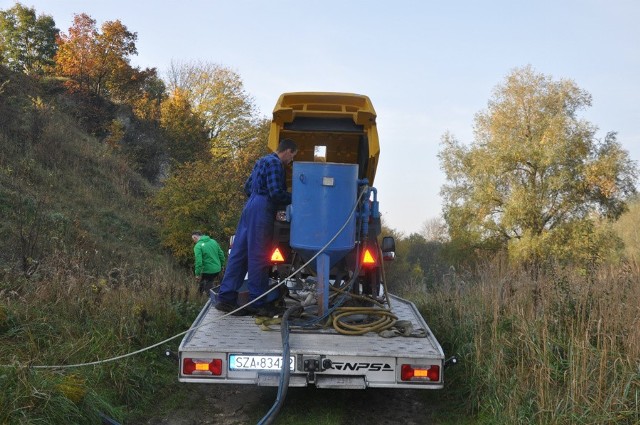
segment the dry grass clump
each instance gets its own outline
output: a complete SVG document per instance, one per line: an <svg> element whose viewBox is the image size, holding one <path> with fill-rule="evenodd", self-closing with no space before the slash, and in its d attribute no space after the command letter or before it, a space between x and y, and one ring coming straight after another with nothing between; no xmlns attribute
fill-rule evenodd
<svg viewBox="0 0 640 425"><path fill-rule="evenodd" d="M72 255L54 252L40 267L38 280L24 278L20 275L6 274L0 277L0 413L0 423L99 423L101 413L122 419L151 400L151 394L171 385L175 379L175 364L164 356L164 348L177 349L179 338L161 347L127 358L94 366L48 369L38 368L44 365L68 365L105 360L135 351L187 330L204 301L198 294L192 280L184 270L174 269L170 262L152 261L148 264L122 265L103 275L96 276L85 267L80 253Z"/></svg>
<svg viewBox="0 0 640 425"><path fill-rule="evenodd" d="M448 354L459 354L462 365L447 372L448 390L467 402L468 407L488 423L520 424L640 424L640 276L637 270L625 265L614 267L604 266L590 275L575 269L558 267L534 273L511 269L503 262L498 260L483 266L472 276L453 275L443 284L428 291L413 292L410 297L417 300L433 330Z"/></svg>

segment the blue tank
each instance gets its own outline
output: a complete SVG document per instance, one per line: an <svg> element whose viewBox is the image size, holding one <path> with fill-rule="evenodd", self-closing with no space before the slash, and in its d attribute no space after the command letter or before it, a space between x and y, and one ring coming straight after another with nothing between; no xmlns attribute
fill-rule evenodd
<svg viewBox="0 0 640 425"><path fill-rule="evenodd" d="M290 245L299 252L303 259L308 260L327 244L347 221L346 226L324 252L329 258L329 263L331 267L355 247L355 233L356 213L350 216L357 198L357 176L358 168L356 164L327 163L319 162L293 162L291 218L291 228Z"/></svg>

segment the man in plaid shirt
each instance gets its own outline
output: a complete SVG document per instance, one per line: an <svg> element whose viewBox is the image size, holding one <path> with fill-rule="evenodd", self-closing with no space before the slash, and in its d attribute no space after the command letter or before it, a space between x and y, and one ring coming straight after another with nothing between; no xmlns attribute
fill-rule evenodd
<svg viewBox="0 0 640 425"><path fill-rule="evenodd" d="M273 235L275 215L279 208L291 204L291 194L287 191L284 166L292 162L297 152L296 143L289 139L285 139L280 142L276 152L262 157L256 163L244 187L245 193L249 197L243 209L229 257L225 273L218 294L218 301L214 308L226 312L238 309L237 301L238 291L242 285L246 274L248 273L249 300L252 301L267 291L269 281L268 270L269 266L268 257ZM277 313L273 307L262 298L235 314L252 314L272 316Z"/></svg>

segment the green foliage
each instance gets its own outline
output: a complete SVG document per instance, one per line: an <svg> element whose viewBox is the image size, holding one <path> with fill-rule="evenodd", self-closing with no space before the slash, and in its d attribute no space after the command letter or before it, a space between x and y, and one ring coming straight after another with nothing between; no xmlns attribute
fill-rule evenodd
<svg viewBox="0 0 640 425"><path fill-rule="evenodd" d="M518 249L518 256L534 263L541 261L539 247L548 246L555 255L568 254L560 260L572 259L574 250L546 244L561 243L578 248L584 232L571 230L571 226L587 229L600 218L616 219L624 211L628 197L634 193L637 176L637 166L617 142L615 133L609 133L601 143L595 139L596 127L578 117L577 112L591 104L591 96L568 80L553 81L550 77L536 73L530 66L512 71L504 85L497 87L486 111L477 113L475 123L475 141L470 147L462 146L450 133L443 136L440 160L448 181L441 191L445 201L444 212L452 242L471 251L480 248L495 250L506 246ZM552 236L556 232L562 232L562 237ZM575 234L578 239L568 239Z"/></svg>
<svg viewBox="0 0 640 425"><path fill-rule="evenodd" d="M163 347L116 362L90 367L47 369L32 368L39 365L66 365L106 359L142 348L184 331L192 323L202 303L186 270L178 268L161 252L157 227L147 201L151 192L150 183L138 174L124 157L85 131L66 111L76 111L75 97L43 89L38 82L0 67L0 81L6 81L0 103L0 215L0 317L0 424L39 423L100 423L99 412L122 419L151 402L155 389L175 386L175 364L162 356ZM119 130L124 144L135 130L135 120L122 119L113 128ZM109 108L104 108L100 120L114 122ZM166 345L175 351L179 342L173 341Z"/></svg>
<svg viewBox="0 0 640 425"><path fill-rule="evenodd" d="M35 418L41 418L48 423L70 423L87 424L99 422L99 412L92 409L96 407L95 402L84 403L83 400L95 397L95 393L87 395L87 390L81 378L74 382L70 378L78 375L67 375L50 372L37 372L25 367L17 367L4 370L0 378L0 385L3 389L0 399L0 422L4 424L19 423L29 423Z"/></svg>
<svg viewBox="0 0 640 425"><path fill-rule="evenodd" d="M168 137L169 154L174 161L175 167L156 196L154 205L161 224L163 245L169 248L176 257L185 264L192 261L192 245L190 234L195 228L206 232L223 245L234 232L245 200L243 186L256 160L267 152L266 144L270 121L255 119L255 108L250 98L244 91L241 79L235 72L217 65L198 63L194 64L172 65L169 77L169 84L172 94L162 105L161 125ZM203 149L207 149L211 154L206 154Z"/></svg>
<svg viewBox="0 0 640 425"><path fill-rule="evenodd" d="M451 264L445 255L448 242L431 239L427 240L422 234L413 233L407 237L394 229L390 229L383 222L382 235L394 237L396 246L396 255L395 260L383 263L386 282L390 292L396 293L417 290L424 290L440 283L450 271Z"/></svg>
<svg viewBox="0 0 640 425"><path fill-rule="evenodd" d="M636 197L629 205L629 210L621 216L619 220L613 224L613 228L616 233L624 243L624 257L638 270L640 267L640 235L638 225L640 222L640 199Z"/></svg>
<svg viewBox="0 0 640 425"><path fill-rule="evenodd" d="M100 270L109 269L108 260L131 257L131 253L136 252L136 245L127 246L125 242L144 241L144 247L153 239L152 223L139 215L144 211L143 197L148 191L148 184L138 175L133 172L123 159L111 156L94 141L88 150L84 140L71 137L75 130L63 129L55 130L49 127L60 125L54 121L47 122L43 140L32 144L28 139L24 150L18 152L1 149L0 172L0 190L5 208L9 211L0 227L4 236L1 259L12 268L16 267L30 276L40 264L47 263L47 256L54 249L79 244L89 252L84 259L93 263ZM61 149L48 151L56 144ZM120 252L121 244L126 249ZM11 144L1 144L5 147Z"/></svg>
<svg viewBox="0 0 640 425"><path fill-rule="evenodd" d="M42 74L53 66L57 48L56 39L59 32L52 17L47 15L36 16L35 9L26 7L17 2L14 7L0 12L0 63L15 71L30 74Z"/></svg>
<svg viewBox="0 0 640 425"><path fill-rule="evenodd" d="M244 184L256 160L266 153L266 145L268 126L266 120L252 130L255 135L248 143L237 150L234 158L215 158L205 161L197 161L184 164L176 168L155 197L154 204L157 216L161 223L163 245L169 248L182 263L189 263L193 260L191 234L196 228L206 232L224 246L229 238L235 231L246 197L243 190Z"/></svg>
<svg viewBox="0 0 640 425"><path fill-rule="evenodd" d="M142 407L158 387L175 385L174 372L176 366L162 355L163 347L117 361L90 367L43 369L25 367L45 365L66 365L107 359L139 349L187 329L197 313L201 302L195 299L196 291L182 271L173 270L160 262L147 262L128 269L125 265L103 279L95 279L78 259L83 253L64 253L56 251L57 261L48 263L46 282L30 279L20 282L8 274L0 281L0 362L3 366L0 376L0 423L96 423L99 411L120 419L127 415L134 406ZM175 351L178 341L166 345ZM71 262L75 268L67 268ZM114 406L130 406L121 409Z"/></svg>
<svg viewBox="0 0 640 425"><path fill-rule="evenodd" d="M533 256L537 258L547 258L566 263L569 258L574 264L584 268L592 268L597 265L611 262L620 257L623 248L623 244L613 231L610 223L602 220L597 223L593 220L577 220L568 224L557 226L553 232L548 232L536 236L526 232L520 239L509 240L509 253L512 258L524 262Z"/></svg>

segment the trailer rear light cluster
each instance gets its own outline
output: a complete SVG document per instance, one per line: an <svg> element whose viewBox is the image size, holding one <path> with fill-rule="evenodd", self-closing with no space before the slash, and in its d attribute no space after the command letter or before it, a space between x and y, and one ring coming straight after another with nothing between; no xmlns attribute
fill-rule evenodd
<svg viewBox="0 0 640 425"><path fill-rule="evenodd" d="M440 365L424 365L402 364L401 367L401 381L423 381L436 382L440 380Z"/></svg>
<svg viewBox="0 0 640 425"><path fill-rule="evenodd" d="M222 359L218 359L188 358L183 358L183 366L182 370L184 375L209 375L220 376L222 373Z"/></svg>

